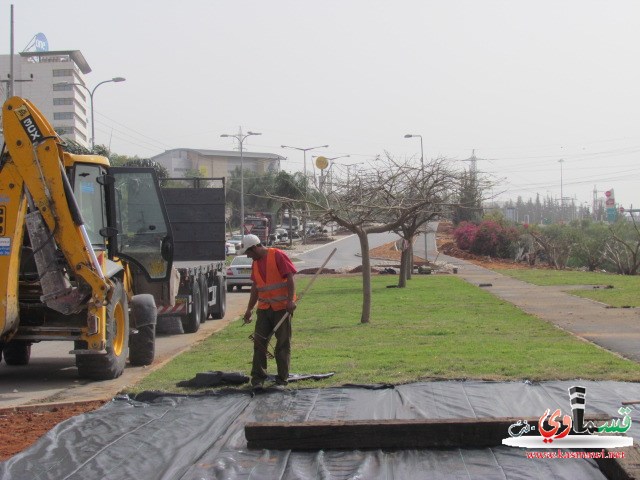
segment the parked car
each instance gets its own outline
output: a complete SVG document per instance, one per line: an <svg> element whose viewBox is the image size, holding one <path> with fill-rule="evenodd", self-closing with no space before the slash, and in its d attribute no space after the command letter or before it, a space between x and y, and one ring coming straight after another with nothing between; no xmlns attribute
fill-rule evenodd
<svg viewBox="0 0 640 480"><path fill-rule="evenodd" d="M227 291L231 292L235 286L237 290L241 290L243 286L252 286L253 283L251 279L252 265L252 259L244 255L238 255L232 260L230 265L227 269Z"/></svg>
<svg viewBox="0 0 640 480"><path fill-rule="evenodd" d="M270 242L271 244L288 242L289 240L288 233L286 229L282 228L276 228L272 234L270 236Z"/></svg>

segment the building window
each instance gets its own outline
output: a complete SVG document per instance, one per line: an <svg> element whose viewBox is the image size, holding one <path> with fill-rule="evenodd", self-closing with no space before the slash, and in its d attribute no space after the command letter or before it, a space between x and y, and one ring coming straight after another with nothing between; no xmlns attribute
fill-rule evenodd
<svg viewBox="0 0 640 480"><path fill-rule="evenodd" d="M54 84L53 87L53 91L72 91L73 89L73 85Z"/></svg>
<svg viewBox="0 0 640 480"><path fill-rule="evenodd" d="M55 112L54 115L54 120L73 120L74 118L74 113L72 112Z"/></svg>
<svg viewBox="0 0 640 480"><path fill-rule="evenodd" d="M73 75L73 69L54 69L53 72L53 76L56 77L69 77Z"/></svg>
<svg viewBox="0 0 640 480"><path fill-rule="evenodd" d="M76 109L80 110L82 113L86 115L86 108L75 99L70 97L68 98L54 98L53 101L53 105L74 105Z"/></svg>

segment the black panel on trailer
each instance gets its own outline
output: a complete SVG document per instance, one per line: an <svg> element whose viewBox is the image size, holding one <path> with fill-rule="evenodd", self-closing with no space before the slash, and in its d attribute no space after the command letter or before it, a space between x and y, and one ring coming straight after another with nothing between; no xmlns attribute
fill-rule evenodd
<svg viewBox="0 0 640 480"><path fill-rule="evenodd" d="M199 178L192 181L184 179L166 179L162 181L162 190L169 218L174 235L174 261L200 260L202 261L225 260L225 205L224 178L208 179Z"/></svg>

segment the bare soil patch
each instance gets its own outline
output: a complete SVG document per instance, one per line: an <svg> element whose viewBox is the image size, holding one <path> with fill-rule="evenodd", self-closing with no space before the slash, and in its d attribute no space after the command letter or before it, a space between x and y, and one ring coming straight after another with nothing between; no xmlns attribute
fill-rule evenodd
<svg viewBox="0 0 640 480"><path fill-rule="evenodd" d="M64 405L33 407L20 407L12 409L0 410L0 461L4 461L32 445L42 436L59 423L73 416L92 411L101 407L107 401L92 401Z"/></svg>

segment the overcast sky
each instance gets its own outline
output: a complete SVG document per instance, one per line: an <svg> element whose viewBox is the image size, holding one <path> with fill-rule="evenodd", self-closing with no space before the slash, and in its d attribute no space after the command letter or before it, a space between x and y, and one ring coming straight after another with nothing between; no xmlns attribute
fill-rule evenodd
<svg viewBox="0 0 640 480"><path fill-rule="evenodd" d="M126 76L127 82L102 85L95 95L96 143L109 144L115 153L149 157L173 148L233 149L234 141L219 134L252 130L263 134L245 141L246 150L277 153L289 158L282 166L288 171L303 170L303 152L280 149L281 144L305 147L327 144L331 147L308 153L308 170L312 155L351 156L336 160L336 164L365 163L385 152L420 162L420 139L404 139L406 133L423 135L425 160L441 156L457 159L461 169L475 148L479 170L500 183L493 191L504 197L560 196L561 158L564 194L590 204L595 186L600 193L614 187L618 203L640 207L638 188L640 169L640 1L542 0L520 1L452 0L315 0L182 0L117 0L103 1L71 0L0 1L0 52L9 53L9 4L14 3L16 52L22 50L37 32L45 33L51 50L80 49L93 70L87 77L88 87L115 76Z"/></svg>

